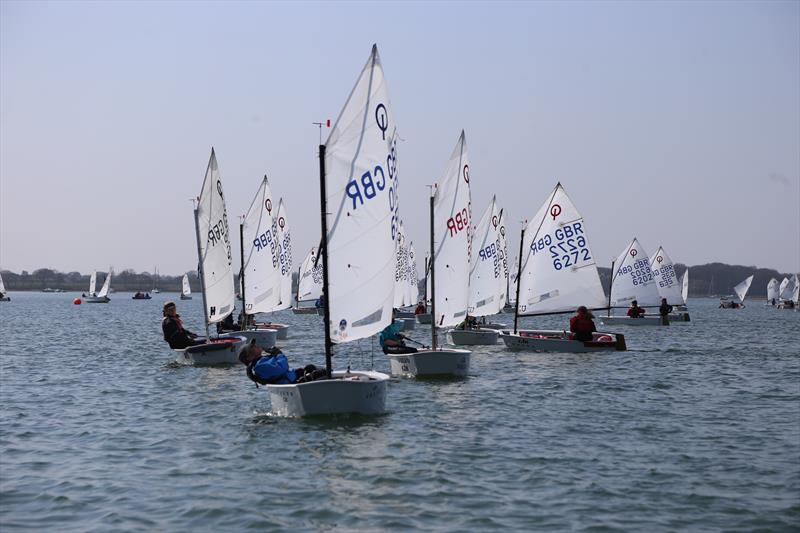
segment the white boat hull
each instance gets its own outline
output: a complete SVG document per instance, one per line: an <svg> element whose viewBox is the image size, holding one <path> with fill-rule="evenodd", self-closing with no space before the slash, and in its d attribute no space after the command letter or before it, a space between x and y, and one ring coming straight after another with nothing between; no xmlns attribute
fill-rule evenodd
<svg viewBox="0 0 800 533"><path fill-rule="evenodd" d="M402 331L410 331L415 330L416 323L416 319L412 317L413 318L399 318L395 319L395 322L400 324Z"/></svg>
<svg viewBox="0 0 800 533"><path fill-rule="evenodd" d="M83 302L86 303L109 303L110 299L106 296L97 296L93 297L87 297L83 298Z"/></svg>
<svg viewBox="0 0 800 533"><path fill-rule="evenodd" d="M431 315L430 313L422 313L424 314L420 314L416 315L416 319L419 324L426 324L430 325L432 320Z"/></svg>
<svg viewBox="0 0 800 533"><path fill-rule="evenodd" d="M258 323L256 325L258 329L271 329L277 331L277 339L284 340L288 338L289 326L284 324L272 323Z"/></svg>
<svg viewBox="0 0 800 533"><path fill-rule="evenodd" d="M488 323L478 322L478 326L482 329L505 330L509 328L509 324L500 323L486 322Z"/></svg>
<svg viewBox="0 0 800 533"><path fill-rule="evenodd" d="M404 311L400 310L402 311L397 311L395 315L397 319L415 319L416 317L414 310L406 311Z"/></svg>
<svg viewBox="0 0 800 533"><path fill-rule="evenodd" d="M314 307L295 307L291 309L294 314L317 314L317 309Z"/></svg>
<svg viewBox="0 0 800 533"><path fill-rule="evenodd" d="M572 353L580 353L600 351L626 351L625 335L619 334L598 332L593 334L593 341L580 341L572 339L570 334L563 331L553 330L519 330L517 334L509 332L502 332L501 337L509 350L518 351L557 352Z"/></svg>
<svg viewBox="0 0 800 533"><path fill-rule="evenodd" d="M468 330L452 329L447 332L453 345L493 345L497 344L499 331L492 329L476 329Z"/></svg>
<svg viewBox="0 0 800 533"><path fill-rule="evenodd" d="M385 412L386 393L389 376L380 372L368 371L334 371L330 380L326 379L297 384L275 385L266 385L272 406L272 411L275 415L289 417L341 414L381 414Z"/></svg>
<svg viewBox="0 0 800 533"><path fill-rule="evenodd" d="M277 329L257 328L245 330L225 333L219 336L223 338L244 337L248 343L255 339L256 344L265 349L275 346L277 339Z"/></svg>
<svg viewBox="0 0 800 533"><path fill-rule="evenodd" d="M246 341L245 337L237 336L220 336L221 341L212 340L211 343L189 347L185 349L173 350L178 353L177 361L183 364L190 364L196 366L232 365L239 363L238 358L239 351Z"/></svg>
<svg viewBox="0 0 800 533"><path fill-rule="evenodd" d="M657 315L652 316L646 316L637 318L633 318L626 316L600 316L599 318L602 324L607 325L645 326L665 326L669 325L669 318Z"/></svg>
<svg viewBox="0 0 800 533"><path fill-rule="evenodd" d="M411 377L465 377L468 373L472 351L459 349L442 349L440 350L422 350L414 353L400 354L386 354L390 361L391 372L392 376Z"/></svg>
<svg viewBox="0 0 800 533"><path fill-rule="evenodd" d="M190 294L189 296L181 294L180 299L183 300L191 300L192 298L192 296Z"/></svg>
<svg viewBox="0 0 800 533"><path fill-rule="evenodd" d="M668 317L671 324L675 323L688 322L690 321L690 316L688 312L684 311L680 311L676 312L670 313Z"/></svg>

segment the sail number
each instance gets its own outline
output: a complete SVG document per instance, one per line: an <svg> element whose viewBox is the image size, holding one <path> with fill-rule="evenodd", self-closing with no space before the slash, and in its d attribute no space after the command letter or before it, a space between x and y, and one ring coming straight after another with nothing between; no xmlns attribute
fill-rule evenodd
<svg viewBox="0 0 800 533"><path fill-rule="evenodd" d="M357 211L359 207L363 206L380 195L383 191L387 191L389 208L392 214L391 225L391 239L395 241L399 224L397 186L398 188L396 139L393 135L388 147L389 151L386 157L386 166L377 165L372 169L362 173L359 178L351 177L345 188L345 195L351 199L353 211ZM376 123L382 142L386 142L386 132L389 126L387 113L384 105L380 103L376 105L375 114Z"/></svg>
<svg viewBox="0 0 800 533"><path fill-rule="evenodd" d="M653 275L647 260L639 259L629 265L626 265L618 269L617 276L629 274L631 275L632 282L634 286L645 284L651 282L653 279Z"/></svg>
<svg viewBox="0 0 800 533"><path fill-rule="evenodd" d="M464 207L461 211L457 212L454 217L450 217L447 221L447 228L449 231L449 236L452 237L461 231L469 228L469 211Z"/></svg>
<svg viewBox="0 0 800 533"><path fill-rule="evenodd" d="M673 265L669 264L656 269L652 269L652 273L655 277L660 275L661 278L658 283L659 287L663 288L667 288L677 284L677 277L675 273Z"/></svg>
<svg viewBox="0 0 800 533"><path fill-rule="evenodd" d="M571 267L576 267L582 263L592 261L581 220L556 229L552 234L547 234L537 240L532 242L530 247L533 255L546 249L549 253L555 270Z"/></svg>

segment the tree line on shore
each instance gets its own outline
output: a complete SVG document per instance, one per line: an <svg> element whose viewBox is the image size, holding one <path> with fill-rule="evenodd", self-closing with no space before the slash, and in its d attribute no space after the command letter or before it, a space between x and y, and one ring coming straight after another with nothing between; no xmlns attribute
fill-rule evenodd
<svg viewBox="0 0 800 533"><path fill-rule="evenodd" d="M792 274L779 272L773 269L759 268L752 266L730 265L722 263L711 263L689 267L689 293L692 297L725 295L731 294L734 286L750 275L754 275L752 297L764 297L766 285L772 277L779 281ZM76 271L65 273L49 268L40 268L31 273L24 270L19 274L6 270L1 272L7 290L31 291L49 289L60 289L66 291L87 291L90 274L83 274ZM113 273L112 286L116 291L131 292L151 292L155 288L167 292L180 292L183 274L175 276L161 275L156 276L148 272L136 273L132 268ZM610 290L611 268L599 267L599 274L606 293ZM200 282L196 271L188 271L188 275L192 292L200 292ZM674 266L679 279L686 270L687 266L679 263ZM98 283L105 278L106 272L98 272ZM420 279L420 295L424 294L424 279ZM293 274L293 293L296 289L297 273ZM510 265L512 274L516 270L514 265ZM765 290L759 291L759 286Z"/></svg>

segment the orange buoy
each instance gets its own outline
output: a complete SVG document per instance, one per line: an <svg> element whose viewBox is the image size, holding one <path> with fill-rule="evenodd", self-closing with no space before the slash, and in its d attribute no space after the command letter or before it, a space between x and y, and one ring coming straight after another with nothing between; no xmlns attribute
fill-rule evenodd
<svg viewBox="0 0 800 533"><path fill-rule="evenodd" d="M76 298L73 300L73 304L76 305L81 305L82 302L80 298Z"/></svg>

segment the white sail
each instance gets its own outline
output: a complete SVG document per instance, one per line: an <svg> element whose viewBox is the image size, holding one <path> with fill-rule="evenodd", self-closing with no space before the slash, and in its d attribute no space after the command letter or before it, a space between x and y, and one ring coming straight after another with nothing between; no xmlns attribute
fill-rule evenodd
<svg viewBox="0 0 800 533"><path fill-rule="evenodd" d="M6 291L6 289L2 279L2 277L0 274L0 293L3 293L3 295Z"/></svg>
<svg viewBox="0 0 800 533"><path fill-rule="evenodd" d="M90 277L89 284L89 296L95 296L96 292L96 281L97 275L96 271L93 271Z"/></svg>
<svg viewBox="0 0 800 533"><path fill-rule="evenodd" d="M500 212L496 204L496 200L494 196L477 225L473 236L469 283L469 314L478 317L496 314L501 310L504 304L501 300L502 296L500 289L501 281L505 290L499 227Z"/></svg>
<svg viewBox="0 0 800 533"><path fill-rule="evenodd" d="M775 300L779 299L780 295L780 285L778 281L773 277L769 282L767 286L767 299L770 303L773 299Z"/></svg>
<svg viewBox="0 0 800 533"><path fill-rule="evenodd" d="M800 304L800 278L797 273L794 276L794 283L793 288L792 299L796 304Z"/></svg>
<svg viewBox="0 0 800 533"><path fill-rule="evenodd" d="M741 302L743 302L749 289L752 282L754 276L752 275L734 287L734 291Z"/></svg>
<svg viewBox="0 0 800 533"><path fill-rule="evenodd" d="M409 305L413 305L419 302L420 297L419 292L419 280L417 271L416 256L415 248L412 241L408 247L408 262L407 266L408 270L407 277L407 284L406 288L407 292L407 298Z"/></svg>
<svg viewBox="0 0 800 533"><path fill-rule="evenodd" d="M221 178L214 150L212 149L207 169L195 212L202 284L205 304L205 316L209 324L219 322L229 315L233 310L235 296L229 230Z"/></svg>
<svg viewBox="0 0 800 533"><path fill-rule="evenodd" d="M779 287L779 295L780 299L789 299L791 292L790 281L788 277L784 277Z"/></svg>
<svg viewBox="0 0 800 533"><path fill-rule="evenodd" d="M408 299L408 291L406 291L408 271L407 267L408 259L408 252L405 237L404 227L402 221L399 223L399 229L396 240L395 261L395 290L394 294L393 307L398 308L409 305Z"/></svg>
<svg viewBox="0 0 800 533"><path fill-rule="evenodd" d="M681 296L684 304L688 303L689 281L689 276L688 272L689 272L688 268L687 268L682 278L681 285Z"/></svg>
<svg viewBox="0 0 800 533"><path fill-rule="evenodd" d="M582 305L592 308L606 307L606 301L583 218L559 183L539 210L526 226L523 244L522 268L519 283L519 314L535 314L571 311Z"/></svg>
<svg viewBox="0 0 800 533"><path fill-rule="evenodd" d="M434 264L435 322L438 327L454 326L465 319L468 309L471 230L471 206L469 161L463 130L451 155L443 178L434 189L434 233L435 253Z"/></svg>
<svg viewBox="0 0 800 533"><path fill-rule="evenodd" d="M289 229L287 211L282 197L279 201L277 216L277 226L279 247L279 264L281 277L280 290L280 303L275 310L291 308L292 302L292 282L293 264L291 238L290 227Z"/></svg>
<svg viewBox="0 0 800 533"><path fill-rule="evenodd" d="M635 299L639 306L660 306L660 297L656 282L651 269L647 254L635 237L614 262L614 268L611 291L611 307L626 307Z"/></svg>
<svg viewBox="0 0 800 533"><path fill-rule="evenodd" d="M502 208L499 213L497 222L498 226L498 253L501 263L501 275L498 281L499 306L501 310L510 301L509 288L509 278L510 264L508 255L508 251L505 222L507 218Z"/></svg>
<svg viewBox="0 0 800 533"><path fill-rule="evenodd" d="M191 294L191 290L188 275L184 273L182 280L182 295L185 296L190 296Z"/></svg>
<svg viewBox="0 0 800 533"><path fill-rule="evenodd" d="M100 290L97 294L98 297L106 297L108 294L110 289L110 285L112 273L110 268L109 271L102 286Z"/></svg>
<svg viewBox="0 0 800 533"><path fill-rule="evenodd" d="M667 299L668 304L672 305L676 305L684 303L682 295L682 288L677 278L673 262L663 248L659 247L657 251L650 259L650 267L660 296Z"/></svg>
<svg viewBox="0 0 800 533"><path fill-rule="evenodd" d="M326 254L328 277L328 292L325 296L330 316L329 330L332 341L336 343L368 337L380 331L391 322L395 283L395 240L398 229L398 184L396 124L377 48L373 46L372 52L337 120L326 143L325 161L327 214Z"/></svg>
<svg viewBox="0 0 800 533"><path fill-rule="evenodd" d="M276 211L267 177L265 175L243 220L244 269L244 296L245 313L250 314L271 312L280 308L281 296L280 245L277 233Z"/></svg>
<svg viewBox="0 0 800 533"><path fill-rule="evenodd" d="M299 301L314 300L318 299L322 295L323 277L322 262L316 260L316 248L312 247L302 263L298 283L298 287Z"/></svg>

